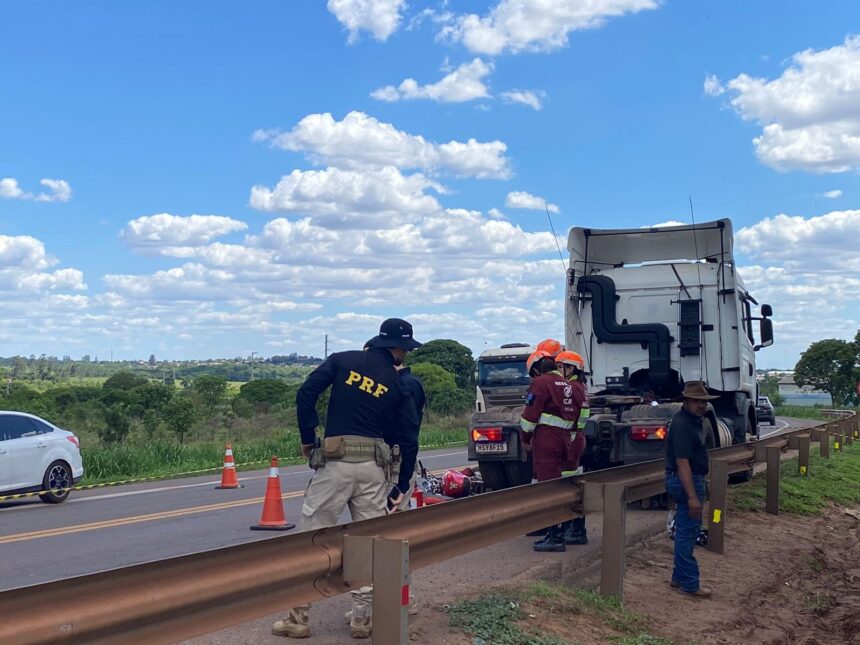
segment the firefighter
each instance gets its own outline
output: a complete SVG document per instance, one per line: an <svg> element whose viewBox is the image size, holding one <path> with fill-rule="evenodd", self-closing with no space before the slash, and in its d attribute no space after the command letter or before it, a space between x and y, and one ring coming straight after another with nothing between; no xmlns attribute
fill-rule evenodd
<svg viewBox="0 0 860 645"><path fill-rule="evenodd" d="M381 516L402 501L415 465L419 425L415 405L408 388L394 367L402 363L408 351L421 346L413 337L411 324L401 319L388 319L382 323L379 334L368 342L368 351L349 351L332 354L310 375L298 390L296 401L302 453L315 471L305 492L300 530L313 530L336 525L343 510L348 505L353 522ZM372 587L363 587L353 592L351 635L355 638L368 638L372 630ZM291 609L288 616L273 625L272 634L296 638L310 637L308 621L309 605ZM401 466L397 482L392 486L388 479L394 466L386 435L390 428L396 428L396 442L400 449ZM321 394L331 386L324 437L321 443L315 432L320 420L315 407Z"/></svg>
<svg viewBox="0 0 860 645"><path fill-rule="evenodd" d="M585 366L584 361L580 355L574 352L565 350L559 353L556 357L557 364L565 377L577 391L578 396L582 401L580 412L575 429L571 433L571 448L566 474L574 474L581 471L580 461L586 447L585 430L585 425L590 413L585 382ZM586 526L584 517L579 517L565 523L564 537L565 545L584 545L588 543Z"/></svg>
<svg viewBox="0 0 860 645"><path fill-rule="evenodd" d="M547 338L537 344L536 351L545 351L552 357L554 357L560 353L564 348L558 340L550 338Z"/></svg>
<svg viewBox="0 0 860 645"><path fill-rule="evenodd" d="M571 451L570 431L575 428L581 406L584 401L582 394L558 370L555 360L548 352L539 350L533 353L527 361L527 369L531 372L533 368L538 374L530 384L520 423L525 437L533 436L531 444L535 477L539 482L561 477ZM534 550L540 552L560 552L565 550L564 531L567 525L548 527L545 537L534 544Z"/></svg>

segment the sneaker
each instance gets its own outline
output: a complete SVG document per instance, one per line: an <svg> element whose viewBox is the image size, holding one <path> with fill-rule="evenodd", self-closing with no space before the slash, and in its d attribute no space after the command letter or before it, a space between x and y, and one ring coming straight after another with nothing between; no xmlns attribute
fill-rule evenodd
<svg viewBox="0 0 860 645"><path fill-rule="evenodd" d="M712 591L709 589L703 587L699 587L696 591L690 592L685 591L679 587L678 588L679 592L687 595L695 597L704 599L712 597Z"/></svg>
<svg viewBox="0 0 860 645"><path fill-rule="evenodd" d="M533 550L537 552L564 552L566 549L564 539L557 535L551 534L546 536L543 540L536 542L533 546Z"/></svg>
<svg viewBox="0 0 860 645"><path fill-rule="evenodd" d="M272 635L294 638L307 638L311 635L308 623L308 615L307 610L300 610L293 609L286 618L275 622L272 627Z"/></svg>
<svg viewBox="0 0 860 645"><path fill-rule="evenodd" d="M350 634L352 638L363 639L370 638L372 631L372 619L368 617L363 619L353 618L350 623Z"/></svg>

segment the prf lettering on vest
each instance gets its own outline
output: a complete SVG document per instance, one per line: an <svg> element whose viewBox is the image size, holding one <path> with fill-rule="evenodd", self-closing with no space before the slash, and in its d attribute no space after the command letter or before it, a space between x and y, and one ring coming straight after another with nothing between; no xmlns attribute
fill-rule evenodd
<svg viewBox="0 0 860 645"><path fill-rule="evenodd" d="M345 382L347 385L351 386L360 381L359 389L377 398L379 398L389 390L389 388L381 383L377 383L372 379L351 370Z"/></svg>

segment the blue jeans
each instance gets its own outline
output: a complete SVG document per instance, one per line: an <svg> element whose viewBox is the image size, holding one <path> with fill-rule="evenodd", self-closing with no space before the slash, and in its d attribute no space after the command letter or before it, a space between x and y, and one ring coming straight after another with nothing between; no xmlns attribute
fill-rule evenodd
<svg viewBox="0 0 860 645"><path fill-rule="evenodd" d="M674 567L671 581L678 583L683 591L691 593L699 590L699 569L694 554L695 544L701 530L701 519L694 519L689 516L688 497L681 480L677 473L666 473L666 487L668 493L676 503L674 559ZM705 499L705 478L700 475L693 475L693 483L697 496L702 503Z"/></svg>

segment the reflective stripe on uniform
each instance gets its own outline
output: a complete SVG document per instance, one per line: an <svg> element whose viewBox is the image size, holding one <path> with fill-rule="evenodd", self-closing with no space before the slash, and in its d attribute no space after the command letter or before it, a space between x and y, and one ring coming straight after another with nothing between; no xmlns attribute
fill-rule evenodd
<svg viewBox="0 0 860 645"><path fill-rule="evenodd" d="M577 428L581 430L585 429L586 422L590 415L590 408L585 407L580 410L580 416L577 424Z"/></svg>
<svg viewBox="0 0 860 645"><path fill-rule="evenodd" d="M538 421L538 425L545 425L568 430L572 429L574 426L573 422L548 413L542 413Z"/></svg>
<svg viewBox="0 0 860 645"><path fill-rule="evenodd" d="M524 418L521 418L520 425L523 431L528 432L532 432L537 428L537 424L530 421Z"/></svg>

